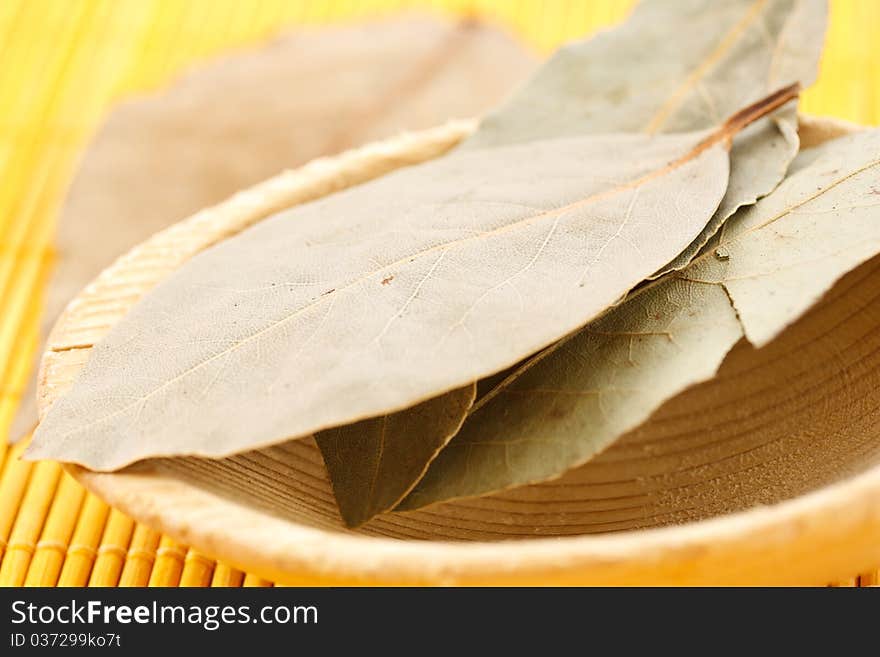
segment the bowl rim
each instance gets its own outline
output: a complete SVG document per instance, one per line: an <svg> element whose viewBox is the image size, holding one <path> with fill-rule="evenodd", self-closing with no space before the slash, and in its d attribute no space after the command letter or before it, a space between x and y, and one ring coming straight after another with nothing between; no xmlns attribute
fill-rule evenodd
<svg viewBox="0 0 880 657"><path fill-rule="evenodd" d="M162 475L94 473L73 465L65 468L88 489L131 516L201 550L276 581L295 583L393 583L424 584L567 582L593 584L764 584L825 583L877 565L880 549L880 466L801 496L775 504L684 524L616 533L484 542L415 541L358 535L315 528L272 517ZM809 552L837 552L838 558L806 563L807 568L786 561Z"/></svg>
<svg viewBox="0 0 880 657"><path fill-rule="evenodd" d="M468 542L407 540L368 536L310 527L261 512L145 467L133 472L99 473L66 463L65 469L89 490L131 516L213 556L279 582L302 583L512 584L545 583L605 584L820 583L880 564L880 465L849 478L779 503L678 525L605 534ZM64 332L76 328L76 312L102 282L119 275L146 245L160 245L183 226L221 225L256 207L266 210L256 220L278 211L291 187L320 187L335 175L351 178L373 157L396 167L434 157L460 141L476 124L467 120L385 140L330 158L324 158L261 183L162 231L117 260L69 304L55 326L42 360L39 379L41 416L62 387L52 369L53 343L63 342ZM854 125L834 120L802 118L801 129L834 136L857 129ZM239 231L227 229L219 239Z"/></svg>

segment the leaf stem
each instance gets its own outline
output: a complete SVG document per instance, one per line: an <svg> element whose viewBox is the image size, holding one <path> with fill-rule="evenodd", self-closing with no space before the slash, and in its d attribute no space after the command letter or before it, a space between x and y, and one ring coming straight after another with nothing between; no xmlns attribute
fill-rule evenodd
<svg viewBox="0 0 880 657"><path fill-rule="evenodd" d="M718 138L728 140L728 142L741 131L757 120L776 110L783 105L798 97L801 91L801 84L797 82L780 89L736 112L726 120L719 130Z"/></svg>

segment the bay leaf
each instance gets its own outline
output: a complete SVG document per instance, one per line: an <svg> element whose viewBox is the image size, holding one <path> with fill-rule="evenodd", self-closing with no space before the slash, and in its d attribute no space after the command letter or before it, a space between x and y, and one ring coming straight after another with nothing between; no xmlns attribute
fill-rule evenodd
<svg viewBox="0 0 880 657"><path fill-rule="evenodd" d="M663 133L696 130L716 125L723 117L786 84L798 82L806 86L814 81L824 36L827 14L827 0L676 0L642 0L623 24L585 41L566 45L500 108L487 116L461 148L479 148L561 136L615 132ZM743 131L733 143L729 188L715 215L694 241L654 275L685 267L736 208L750 204L776 187L798 150L796 108L794 102Z"/></svg>
<svg viewBox="0 0 880 657"><path fill-rule="evenodd" d="M665 135L613 135L555 139L459 152L278 214L198 255L142 299L93 351L74 387L54 404L36 431L28 456L75 462L95 470L111 470L143 458L184 454L219 457L401 410L504 369L593 319L690 243L717 208L727 187L729 142L744 127L797 95L797 87L788 87L739 112L715 130Z"/></svg>
<svg viewBox="0 0 880 657"><path fill-rule="evenodd" d="M343 521L350 527L359 526L375 516L396 506L420 479L433 459L459 429L475 397L476 386L472 384L442 396L431 399L404 411L319 432L315 437L330 478L334 495Z"/></svg>
<svg viewBox="0 0 880 657"><path fill-rule="evenodd" d="M661 404L689 386L712 377L733 345L744 336L757 346L765 344L804 313L843 275L880 252L880 129L842 137L801 153L794 162L792 174L770 195L732 217L713 250L698 257L686 270L655 282L583 330L532 360L475 406L459 433L433 462L425 476L398 508L403 511L454 498L478 495L553 478L591 458L623 434L644 422Z"/></svg>
<svg viewBox="0 0 880 657"><path fill-rule="evenodd" d="M480 148L550 137L611 132L673 132L711 127L725 115L786 82L812 83L821 49L827 10L824 0L735 1L722 4L705 0L689 0L673 3L644 0L624 24L588 40L563 47L511 100L484 119L476 132L460 148ZM737 208L754 202L778 184L798 149L796 107L795 102L751 126L734 140L728 189L717 211L694 241L651 277L685 267ZM498 374L479 382L478 398L505 377ZM352 463L359 459L354 452L347 453ZM370 449L362 458L370 463Z"/></svg>
<svg viewBox="0 0 880 657"><path fill-rule="evenodd" d="M536 61L517 42L500 31L475 21L455 22L414 15L351 25L301 29L256 49L237 52L200 65L160 92L127 100L113 110L86 149L59 216L55 239L57 258L41 321L41 334L46 337L66 304L114 259L159 230L287 168L407 130L430 128L454 117L477 116L490 108L532 69ZM36 426L35 376L31 376L10 430L10 438L20 438ZM329 70L333 71L332 85L326 82Z"/></svg>
<svg viewBox="0 0 880 657"><path fill-rule="evenodd" d="M737 214L725 227L715 248L688 270L687 277L697 282L722 285L733 303L748 340L757 347L766 344L815 303L841 276L880 252L880 130L871 130L844 137L805 152L804 158L809 164L798 166L794 174L781 185L779 190L761 204Z"/></svg>

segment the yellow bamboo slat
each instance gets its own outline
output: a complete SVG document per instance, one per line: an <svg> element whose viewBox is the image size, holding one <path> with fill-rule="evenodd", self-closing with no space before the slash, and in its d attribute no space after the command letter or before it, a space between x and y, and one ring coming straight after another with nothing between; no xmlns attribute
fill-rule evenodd
<svg viewBox="0 0 880 657"><path fill-rule="evenodd" d="M87 585L97 554L98 548L110 510L108 505L95 496L88 494L85 501L72 538L70 542L57 585L67 587L78 587Z"/></svg>
<svg viewBox="0 0 880 657"><path fill-rule="evenodd" d="M89 586L101 587L114 586L118 584L124 566L129 545L131 541L135 525L134 521L118 511L112 510L110 514L99 546L89 581Z"/></svg>
<svg viewBox="0 0 880 657"><path fill-rule="evenodd" d="M880 586L880 571L871 571L873 572L864 573L859 576L859 587L875 587Z"/></svg>
<svg viewBox="0 0 880 657"><path fill-rule="evenodd" d="M136 525L131 540L118 585L122 587L142 587L148 584L154 563L161 536L160 533L143 525Z"/></svg>
<svg viewBox="0 0 880 657"><path fill-rule="evenodd" d="M26 575L25 586L53 586L57 583L66 555L69 542L76 525L85 495L85 490L69 475L65 473L62 476L44 527Z"/></svg>
<svg viewBox="0 0 880 657"><path fill-rule="evenodd" d="M147 584L152 587L175 587L179 585L186 555L186 548L175 542L166 536L162 536L156 551L156 558Z"/></svg>
<svg viewBox="0 0 880 657"><path fill-rule="evenodd" d="M43 299L43 287L50 271L51 258L48 253L42 260L38 280L38 290L32 291L31 296L31 301L24 315L27 321L23 321L16 342L19 347L9 359L7 370L9 377L9 381L18 382L6 387L0 383L0 438L5 436L21 396L24 392L23 388L26 376L32 367L38 343L38 331L35 323L37 311L42 307ZM8 458L11 451L6 449Z"/></svg>
<svg viewBox="0 0 880 657"><path fill-rule="evenodd" d="M115 100L132 93L159 87L193 63L228 49L258 43L287 27L375 16L412 7L426 7L450 14L488 18L512 30L535 48L545 53L561 42L615 22L625 15L632 0L517 0L328 0L310 3L275 0L79 0L63 3L52 0L5 0L0 3L0 50L7 65L0 72L0 239L0 444L31 365L36 340L42 287L50 264L53 223L78 155L94 127ZM0 447L0 584L116 585L247 586L270 584L159 536L82 491L53 464L20 462L21 446ZM819 83L803 95L803 110L818 115L828 114L866 124L880 123L880 44L871 33L880 22L880 3L833 0L827 44ZM877 586L880 574L865 573L840 585Z"/></svg>
<svg viewBox="0 0 880 657"><path fill-rule="evenodd" d="M24 582L29 565L61 475L61 467L56 462L37 462L9 538L0 568L0 586L21 586Z"/></svg>
<svg viewBox="0 0 880 657"><path fill-rule="evenodd" d="M213 574L211 582L211 587L239 587L243 584L244 573L222 562L217 562Z"/></svg>
<svg viewBox="0 0 880 657"><path fill-rule="evenodd" d="M269 581L252 574L248 573L244 577L242 584L243 587L272 587L273 583Z"/></svg>
<svg viewBox="0 0 880 657"><path fill-rule="evenodd" d="M12 528L17 517L21 503L25 493L33 465L29 462L21 461L19 457L25 445L20 444L8 449L9 454L4 465L0 482L0 557L4 557Z"/></svg>
<svg viewBox="0 0 880 657"><path fill-rule="evenodd" d="M215 562L211 559L196 550L189 548L186 554L183 570L179 582L179 586L184 587L207 587L211 585L212 577L215 567Z"/></svg>

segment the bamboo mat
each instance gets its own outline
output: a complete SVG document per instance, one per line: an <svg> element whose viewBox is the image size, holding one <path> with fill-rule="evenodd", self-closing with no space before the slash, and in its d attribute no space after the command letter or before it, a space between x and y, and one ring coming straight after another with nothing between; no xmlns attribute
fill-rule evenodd
<svg viewBox="0 0 880 657"><path fill-rule="evenodd" d="M619 20L631 4L629 0L410 0L250 0L1 0L0 5L0 225L0 539L0 585L95 586L267 586L271 583L241 572L136 523L87 493L53 462L29 463L18 459L22 446L8 447L4 437L33 360L42 289L53 260L51 245L54 219L81 150L110 104L127 95L159 87L187 66L221 51L260 42L286 28L376 16L413 8L484 18L506 27L540 52ZM803 108L812 114L831 115L865 124L880 124L880 44L874 32L880 23L880 1L833 0L830 27L819 83L805 94ZM845 585L877 585L876 572L841 583Z"/></svg>

